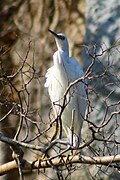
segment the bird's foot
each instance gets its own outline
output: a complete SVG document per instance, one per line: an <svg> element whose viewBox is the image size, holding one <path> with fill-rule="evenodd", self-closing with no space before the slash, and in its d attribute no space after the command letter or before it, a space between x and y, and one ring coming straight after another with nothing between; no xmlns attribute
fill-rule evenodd
<svg viewBox="0 0 120 180"><path fill-rule="evenodd" d="M39 159L35 159L32 164L34 167L34 164L38 163L37 164L38 169L40 164L40 163L45 160L45 154L43 154Z"/></svg>

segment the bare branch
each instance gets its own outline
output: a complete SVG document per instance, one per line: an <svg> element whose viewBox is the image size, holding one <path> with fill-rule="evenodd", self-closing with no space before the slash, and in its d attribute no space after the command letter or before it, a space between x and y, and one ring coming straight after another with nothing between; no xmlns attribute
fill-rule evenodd
<svg viewBox="0 0 120 180"><path fill-rule="evenodd" d="M57 167L62 166L64 166L65 163L66 165L73 164L77 164L75 163L82 164L87 164L102 165L109 166L113 165L114 167L118 167L114 164L120 162L120 154L111 156L97 157L92 157L79 155L73 156L69 156L57 158L51 160L51 162L48 160L38 160L31 162L24 160L24 164L22 168L22 169L27 170L39 169L50 168L51 166L51 164ZM12 170L17 169L17 166L16 161L12 161L10 162L0 166L0 175L2 175L7 173Z"/></svg>

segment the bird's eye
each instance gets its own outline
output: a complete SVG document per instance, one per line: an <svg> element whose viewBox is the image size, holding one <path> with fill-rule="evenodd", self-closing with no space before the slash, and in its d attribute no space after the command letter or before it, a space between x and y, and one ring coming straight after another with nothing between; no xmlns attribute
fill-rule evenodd
<svg viewBox="0 0 120 180"><path fill-rule="evenodd" d="M61 40L65 40L65 37L61 35L59 35L59 37Z"/></svg>

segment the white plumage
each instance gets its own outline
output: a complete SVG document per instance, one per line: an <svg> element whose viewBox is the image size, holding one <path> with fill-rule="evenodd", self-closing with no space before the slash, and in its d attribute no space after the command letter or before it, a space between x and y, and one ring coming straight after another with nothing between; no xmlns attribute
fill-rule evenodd
<svg viewBox="0 0 120 180"><path fill-rule="evenodd" d="M54 52L53 59L54 65L50 68L48 70L45 77L46 77L45 87L47 87L54 111L56 116L60 113L61 109L61 105L63 105L64 94L66 90L70 83L83 76L84 74L82 69L76 59L69 57L69 46L68 41L65 35L61 34L57 34L50 30L49 30L55 37L56 42L58 49L55 53ZM67 95L67 99L66 101L67 105L64 110L61 117L62 121L62 126L68 139L69 143L75 147L78 147L80 143L81 137L81 130L83 122L85 116L86 106L86 91L84 82L79 82L72 87ZM74 122L73 127L74 127L74 131L72 133L71 128L71 126L73 122ZM74 112L74 121L72 119L73 114Z"/></svg>

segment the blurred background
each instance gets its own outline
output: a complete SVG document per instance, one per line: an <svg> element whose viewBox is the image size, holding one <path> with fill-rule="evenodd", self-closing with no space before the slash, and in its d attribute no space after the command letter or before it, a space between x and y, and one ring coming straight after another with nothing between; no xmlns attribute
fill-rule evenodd
<svg viewBox="0 0 120 180"><path fill-rule="evenodd" d="M43 136L32 141L31 140L39 131L43 131L50 124L50 111L51 105L47 90L44 88L45 76L46 71L52 64L52 58L53 54L56 50L56 45L53 36L48 32L48 28L58 33L63 33L68 37L70 44L70 54L78 60L85 72L91 63L92 59L91 55L97 54L91 73L92 80L88 80L90 107L89 114L90 112L89 120L96 124L103 123L109 118L112 112L120 110L119 100L120 102L120 9L120 2L117 0L102 1L96 0L74 0L48 0L18 0L20 1L6 0L0 3L0 118L6 116L3 121L0 122L0 129L3 134L14 139L21 118L25 118L16 112L19 111L34 121L36 123L24 123L19 133L19 140L23 140L29 143L42 144L46 141L47 142L53 130L52 128ZM109 137L109 140L114 140L114 143L108 144L102 141L101 142L97 141L92 145L84 150L82 150L84 155L105 155L118 154L120 151L119 142L117 145L115 141L120 142L120 130L119 126L120 122L120 115L112 116L110 122L102 130L99 135L100 138L104 138ZM71 179L96 179L120 179L119 173L116 169L108 167L84 165L80 165L73 168L71 175ZM45 171L26 173L25 179L51 179L57 179L54 170L49 169ZM11 161L12 159L12 152L9 146L1 142L0 147L0 164ZM24 149L26 159L34 160L41 155L39 152L32 151ZM14 171L0 178L4 180L15 179L19 179L18 171ZM83 139L89 138L88 123L85 123L83 129ZM14 112L9 113L13 106ZM66 179L70 179L68 175L65 175ZM30 127L27 129L27 125ZM29 128L29 134L27 131Z"/></svg>

